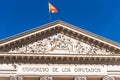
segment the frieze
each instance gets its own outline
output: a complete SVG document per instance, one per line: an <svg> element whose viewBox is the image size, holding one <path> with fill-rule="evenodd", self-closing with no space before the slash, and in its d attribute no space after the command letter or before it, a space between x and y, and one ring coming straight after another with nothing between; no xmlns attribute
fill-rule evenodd
<svg viewBox="0 0 120 80"><path fill-rule="evenodd" d="M22 45L22 47L11 48L9 51L9 52L20 53L52 53L67 54L109 54L107 55L113 54L109 51L104 50L106 49L101 49L88 44L81 41L79 41L75 39L69 37L63 34L59 33L58 34L51 36L45 39L39 40L35 42L25 45Z"/></svg>

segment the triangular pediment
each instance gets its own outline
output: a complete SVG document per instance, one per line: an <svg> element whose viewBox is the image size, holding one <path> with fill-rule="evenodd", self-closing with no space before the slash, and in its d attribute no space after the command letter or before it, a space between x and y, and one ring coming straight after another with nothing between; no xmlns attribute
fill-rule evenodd
<svg viewBox="0 0 120 80"><path fill-rule="evenodd" d="M60 21L55 21L57 22L50 23L37 28L31 30L17 35L6 39L1 41L0 42L0 50L1 52L18 53L29 53L46 54L103 54L108 55L117 54L115 53L119 54L120 50L120 45L116 43L106 39L98 36L82 29L77 28L74 26L64 22Z"/></svg>

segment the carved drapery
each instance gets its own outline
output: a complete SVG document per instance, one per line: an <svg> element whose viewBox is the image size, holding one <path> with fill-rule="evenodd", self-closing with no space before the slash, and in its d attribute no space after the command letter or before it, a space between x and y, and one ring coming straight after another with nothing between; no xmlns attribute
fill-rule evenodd
<svg viewBox="0 0 120 80"><path fill-rule="evenodd" d="M114 77L106 76L104 76L102 80L115 80Z"/></svg>
<svg viewBox="0 0 120 80"><path fill-rule="evenodd" d="M86 77L76 76L78 77L74 77L74 80L87 80L87 78Z"/></svg>
<svg viewBox="0 0 120 80"><path fill-rule="evenodd" d="M70 54L113 54L109 51L104 50L106 49L101 49L87 44L83 42L77 40L69 37L60 33L59 32L58 34L51 36L45 39L39 40L35 42L25 45L20 46L22 47L11 48L9 51L9 52L22 53L56 53L65 54L63 53Z"/></svg>
<svg viewBox="0 0 120 80"><path fill-rule="evenodd" d="M23 76L10 76L10 80L23 80Z"/></svg>
<svg viewBox="0 0 120 80"><path fill-rule="evenodd" d="M40 80L53 80L53 77L47 76L44 76L40 77Z"/></svg>

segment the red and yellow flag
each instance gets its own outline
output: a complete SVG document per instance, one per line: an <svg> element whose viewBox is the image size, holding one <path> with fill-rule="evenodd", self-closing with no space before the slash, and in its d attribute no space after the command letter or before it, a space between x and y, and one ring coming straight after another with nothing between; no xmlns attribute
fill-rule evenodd
<svg viewBox="0 0 120 80"><path fill-rule="evenodd" d="M52 13L57 13L59 11L49 2L48 1L49 13L51 12Z"/></svg>

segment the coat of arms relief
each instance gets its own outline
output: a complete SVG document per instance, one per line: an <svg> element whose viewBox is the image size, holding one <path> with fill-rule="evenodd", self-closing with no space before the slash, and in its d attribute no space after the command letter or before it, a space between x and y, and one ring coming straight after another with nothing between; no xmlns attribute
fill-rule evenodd
<svg viewBox="0 0 120 80"><path fill-rule="evenodd" d="M59 33L54 35L53 35L41 40L37 40L36 42L33 42L29 44L23 45L20 47L12 48L8 51L10 52L19 53L41 53L45 54L43 53L48 54L46 53L52 54L50 53L54 54L52 53L57 54L107 54L105 55L109 54L108 55L112 54L111 52L104 49L101 49L88 44L81 41L79 41L70 37L67 36L61 33Z"/></svg>

